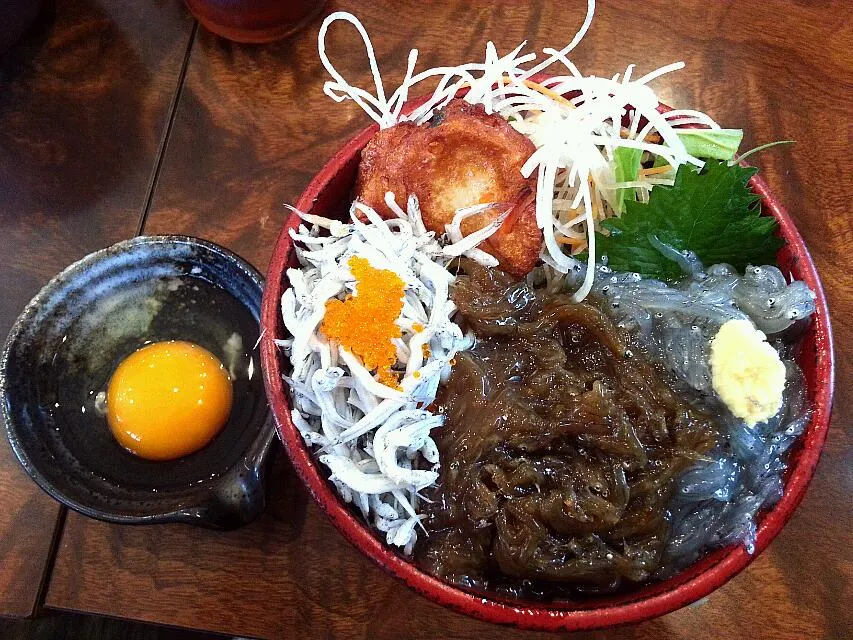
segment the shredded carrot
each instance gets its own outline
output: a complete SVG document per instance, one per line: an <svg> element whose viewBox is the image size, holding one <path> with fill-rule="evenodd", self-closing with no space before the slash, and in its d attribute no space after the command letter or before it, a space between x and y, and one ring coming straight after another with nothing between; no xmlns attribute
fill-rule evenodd
<svg viewBox="0 0 853 640"><path fill-rule="evenodd" d="M536 82L526 79L521 82L529 88L542 94L561 104L572 108L576 108L574 104L562 95ZM592 178L589 181L594 204L593 217L596 221L604 219L606 215ZM557 241L562 244L568 244L573 246L573 253L578 252L586 248L587 240L558 237ZM667 172L673 168L668 165L649 169L643 169L639 172L643 177ZM645 142L656 144L663 140L657 132L651 132L643 138ZM513 80L508 76L504 75L498 81L501 86L509 83ZM625 138L629 137L629 130L625 127L621 127L621 136ZM511 224L502 226L502 228L511 228ZM468 86L466 82L463 86Z"/></svg>
<svg viewBox="0 0 853 640"><path fill-rule="evenodd" d="M557 102L565 105L571 108L575 108L575 105L563 96L550 89L530 80L524 80L523 84L529 88L534 90L546 96L551 98Z"/></svg>
<svg viewBox="0 0 853 640"><path fill-rule="evenodd" d="M559 103L574 109L575 105L568 99L556 92L540 84L525 78L522 84L550 98ZM656 144L662 141L661 136L655 132L650 132L644 139L645 142ZM513 80L507 75L501 77L498 81L501 86L507 84ZM621 127L621 133L622 137L628 138L629 130L625 127ZM469 87L470 83L464 83L459 87Z"/></svg>
<svg viewBox="0 0 853 640"><path fill-rule="evenodd" d="M512 230L525 207L523 206L515 206L508 214L504 221L495 233L493 239L498 240L508 235ZM532 194L529 199L532 201L536 198Z"/></svg>
<svg viewBox="0 0 853 640"><path fill-rule="evenodd" d="M523 80L522 83L529 88L551 98L557 102L565 105L571 108L576 108L574 104L563 96L552 90L538 83L528 80ZM661 142L661 138L659 134L652 132L644 138L644 142L655 143ZM629 131L626 127L622 127L621 132L622 137L628 138ZM503 76L502 81L508 81L511 79L507 76Z"/></svg>
<svg viewBox="0 0 853 640"><path fill-rule="evenodd" d="M360 358L367 369L375 372L377 381L393 388L399 388L399 380L391 368L396 362L396 350L392 340L401 337L401 328L395 324L403 308L404 283L393 271L376 269L365 258L354 256L349 259L348 264L357 282L355 295L349 296L344 300L333 299L326 302L326 310L321 330L330 342L336 342Z"/></svg>
<svg viewBox="0 0 853 640"><path fill-rule="evenodd" d="M587 242L586 238L573 238L565 236L556 236L556 241L561 244L574 246L579 245L585 245Z"/></svg>
<svg viewBox="0 0 853 640"><path fill-rule="evenodd" d="M526 86L560 103L575 109L575 105L563 96L540 84L529 80L523 80L522 83ZM503 76L497 81L502 87L513 80L508 76ZM470 83L461 83L460 88L470 87Z"/></svg>
<svg viewBox="0 0 853 640"><path fill-rule="evenodd" d="M658 167L654 167L646 169L641 169L638 173L642 176L648 176L665 173L672 170L673 168L671 165L667 164Z"/></svg>
<svg viewBox="0 0 853 640"><path fill-rule="evenodd" d="M591 207L594 221L598 220L602 220L606 217L604 208L598 191L595 187L592 177L589 177L588 181L590 192L592 195Z"/></svg>
<svg viewBox="0 0 853 640"><path fill-rule="evenodd" d="M661 136L655 132L651 132L645 136L644 141L645 142L653 144L659 144L662 140ZM622 127L621 132L621 137L627 139L629 136L629 131L626 127Z"/></svg>
<svg viewBox="0 0 853 640"><path fill-rule="evenodd" d="M575 105L569 100L560 94L540 84L525 78L522 84L550 98L559 103L574 109ZM644 141L649 143L656 144L662 142L662 137L656 132L651 132L645 136ZM503 86L513 80L508 76L502 76L498 82ZM625 127L621 127L621 136L625 138L629 138L629 130ZM466 83L461 86L471 86Z"/></svg>

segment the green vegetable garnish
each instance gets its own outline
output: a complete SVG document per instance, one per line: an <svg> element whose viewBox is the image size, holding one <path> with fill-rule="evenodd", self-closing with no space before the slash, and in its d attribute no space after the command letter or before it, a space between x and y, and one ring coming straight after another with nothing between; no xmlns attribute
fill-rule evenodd
<svg viewBox="0 0 853 640"><path fill-rule="evenodd" d="M793 140L782 140L764 144L749 150L738 157L735 161L740 162L744 160L748 157L754 154L765 150L774 147L782 145L790 144L794 144L796 142Z"/></svg>
<svg viewBox="0 0 853 640"><path fill-rule="evenodd" d="M648 203L625 201L625 213L620 217L610 218L600 223L610 234L596 233L596 244L599 253L608 257L608 265L616 271L637 272L644 276L673 281L683 276L680 266L653 246L654 238L680 251L694 251L705 266L726 262L742 272L748 264L775 264L776 253L784 241L774 235L777 224L774 218L760 215L759 197L748 188L747 183L756 170L709 159L701 173L686 164L679 167L673 187L657 186L651 191Z"/></svg>
<svg viewBox="0 0 853 640"><path fill-rule="evenodd" d="M662 156L656 154L654 157L653 167L655 168L663 166L669 166L668 160Z"/></svg>
<svg viewBox="0 0 853 640"><path fill-rule="evenodd" d="M681 129L676 132L678 137L685 146L688 153L698 158L708 158L722 160L732 160L743 138L743 131L739 129Z"/></svg>
<svg viewBox="0 0 853 640"><path fill-rule="evenodd" d="M643 150L625 147L617 147L614 151L614 172L616 183L636 181L638 176ZM624 211L624 204L626 199L634 199L634 189L628 188L621 188L616 190L616 210L620 213Z"/></svg>

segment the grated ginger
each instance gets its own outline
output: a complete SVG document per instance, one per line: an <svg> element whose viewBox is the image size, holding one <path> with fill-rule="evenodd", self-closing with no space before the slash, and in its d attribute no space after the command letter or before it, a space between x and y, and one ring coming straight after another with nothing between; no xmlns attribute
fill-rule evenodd
<svg viewBox="0 0 853 640"><path fill-rule="evenodd" d="M786 371L777 351L767 342L765 334L755 328L749 320L732 319L723 324L712 341L710 361L713 387L721 399L736 417L743 419L750 428L774 416L782 405Z"/></svg>

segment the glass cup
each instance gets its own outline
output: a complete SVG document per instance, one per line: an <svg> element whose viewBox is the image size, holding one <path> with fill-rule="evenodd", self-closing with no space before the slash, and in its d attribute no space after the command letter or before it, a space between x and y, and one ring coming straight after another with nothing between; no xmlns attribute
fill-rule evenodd
<svg viewBox="0 0 853 640"><path fill-rule="evenodd" d="M326 0L185 0L187 6L199 22L208 30L226 39L243 43L264 43L279 40L289 35L301 27L322 10Z"/></svg>

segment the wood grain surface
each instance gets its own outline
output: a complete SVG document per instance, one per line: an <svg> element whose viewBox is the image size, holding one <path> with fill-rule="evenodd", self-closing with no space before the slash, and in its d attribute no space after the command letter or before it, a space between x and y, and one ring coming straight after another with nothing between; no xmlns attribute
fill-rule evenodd
<svg viewBox="0 0 853 640"><path fill-rule="evenodd" d="M763 154L757 161L768 183L789 208L813 252L832 307L839 364L836 408L824 456L806 499L786 529L753 565L704 601L660 619L623 629L575 635L579 638L850 638L853 565L851 550L853 466L849 429L853 414L849 388L853 358L853 298L849 283L853 234L848 206L853 184L850 170L853 30L848 2L681 2L603 1L588 36L571 57L584 72L610 76L636 61L640 73L683 58L688 68L655 83L662 99L672 105L699 108L715 116L722 125L746 129L745 147L791 137L799 143ZM532 637L536 634L499 628L441 609L390 579L341 539L312 503L281 453L272 465L269 508L257 522L237 532L217 533L181 526L123 527L68 514L47 596L49 606L259 637L400 638ZM320 91L326 76L315 54L318 20L287 42L265 46L235 46L200 31L196 39L145 231L190 233L221 242L264 269L286 212L281 203L294 202L311 177L349 136L369 122L354 104L334 104ZM332 2L326 9L352 9L371 32L385 78L399 81L410 46L421 50L420 67L482 59L486 38L506 52L525 38L533 49L567 43L582 21L585 2L490 3L355 2ZM352 31L342 27L330 35L329 50L345 77L366 85L369 77L362 50Z"/></svg>
<svg viewBox="0 0 853 640"><path fill-rule="evenodd" d="M28 300L58 271L91 251L136 234L149 189L153 165L158 154L193 24L176 0L141 4L128 0L57 1L46 5L35 27L0 60L0 279L4 283L0 300L0 335L5 335ZM28 615L33 611L48 561L60 507L27 478L3 437L0 452L0 615Z"/></svg>

